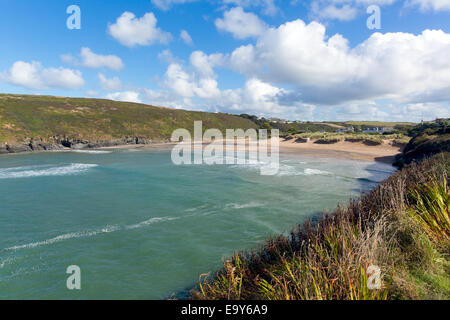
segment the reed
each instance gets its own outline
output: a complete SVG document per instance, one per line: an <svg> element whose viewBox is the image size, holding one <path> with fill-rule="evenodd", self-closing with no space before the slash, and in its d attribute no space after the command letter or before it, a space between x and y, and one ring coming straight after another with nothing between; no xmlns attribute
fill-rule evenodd
<svg viewBox="0 0 450 320"><path fill-rule="evenodd" d="M310 221L293 229L289 235L272 236L264 245L247 252L238 252L230 259L224 260L224 268L213 277L203 278L199 285L201 290L192 290L192 299L216 299L247 300L260 299L269 300L338 299L353 300L422 299L450 298L450 250L448 214L449 201L447 179L450 158L448 154L440 154L419 163L414 163L397 172L374 189L357 200L351 199L347 206L338 206L332 213L324 214L314 223ZM381 286L375 289L367 284L371 281L370 266L377 266L381 271Z"/></svg>

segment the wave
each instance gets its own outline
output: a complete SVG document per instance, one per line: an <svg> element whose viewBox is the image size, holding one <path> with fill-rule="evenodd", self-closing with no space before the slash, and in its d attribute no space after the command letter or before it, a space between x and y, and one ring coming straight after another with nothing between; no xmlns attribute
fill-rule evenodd
<svg viewBox="0 0 450 320"><path fill-rule="evenodd" d="M11 247L5 248L2 250L9 251L38 247L40 246L49 245L67 240L79 238L85 238L114 232L122 230L128 230L135 229L151 225L155 223L180 219L180 217L155 217L150 219L149 219L133 225L120 226L118 225L109 226L109 225L99 229L82 231L69 233L57 236L46 240L34 242L26 244L13 246Z"/></svg>
<svg viewBox="0 0 450 320"><path fill-rule="evenodd" d="M40 166L18 167L14 168L0 169L0 179L28 178L33 177L52 176L56 176L73 175L83 173L94 167L99 166L96 164L86 164L77 163L68 165L55 167L47 166Z"/></svg>
<svg viewBox="0 0 450 320"><path fill-rule="evenodd" d="M330 175L331 173L326 171L315 169L306 168L304 171L304 174L307 175Z"/></svg>
<svg viewBox="0 0 450 320"><path fill-rule="evenodd" d="M331 175L332 173L322 170L308 168L304 169L298 166L299 165L306 164L306 162L300 161L295 161L289 159L285 160L281 160L278 165L278 171L274 176L295 176L308 175L306 176L315 175ZM231 168L246 169L253 171L258 171L267 170L268 172L272 172L277 169L277 163L259 161L259 160L247 160L245 164L235 164L230 166Z"/></svg>
<svg viewBox="0 0 450 320"><path fill-rule="evenodd" d="M0 269L1 269L6 265L12 264L14 262L15 258L9 258L11 257L7 258L4 260L0 261Z"/></svg>
<svg viewBox="0 0 450 320"><path fill-rule="evenodd" d="M112 153L112 151L108 151L94 150L70 150L69 152L81 153L92 154L108 154Z"/></svg>
<svg viewBox="0 0 450 320"><path fill-rule="evenodd" d="M161 217L155 217L157 218L152 218L141 222L137 224L133 225L126 226L125 229L135 229L150 225L151 225L158 222L170 221L180 219L175 217L169 218L170 217L165 217L159 218Z"/></svg>
<svg viewBox="0 0 450 320"><path fill-rule="evenodd" d="M88 237L94 236L100 234L113 232L119 230L119 227L115 226L108 226L99 230L89 231L84 231L71 233L60 235L56 237L42 241L30 243L22 245L13 246L13 247L6 248L3 250L15 250L29 248L33 248L38 247L43 245L47 245L75 238L79 238Z"/></svg>
<svg viewBox="0 0 450 320"><path fill-rule="evenodd" d="M231 203L226 205L225 207L227 208L236 209L253 208L260 207L264 205L264 204L257 202L248 202L250 203L241 204Z"/></svg>
<svg viewBox="0 0 450 320"><path fill-rule="evenodd" d="M208 207L210 205L206 204L204 204L202 205L197 207L191 208L187 208L189 209L184 210L184 212L194 212L199 211Z"/></svg>

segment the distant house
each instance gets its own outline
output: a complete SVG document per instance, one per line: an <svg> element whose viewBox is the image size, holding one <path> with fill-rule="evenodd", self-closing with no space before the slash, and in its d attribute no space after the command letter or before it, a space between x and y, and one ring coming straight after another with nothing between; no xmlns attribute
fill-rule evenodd
<svg viewBox="0 0 450 320"><path fill-rule="evenodd" d="M381 134L386 133L392 132L395 131L394 127L382 127L381 129L380 127L380 132Z"/></svg>
<svg viewBox="0 0 450 320"><path fill-rule="evenodd" d="M382 129L378 127L368 127L370 128L365 128L363 131L363 133L380 133Z"/></svg>
<svg viewBox="0 0 450 320"><path fill-rule="evenodd" d="M352 126L344 128L340 128L335 132L340 133L354 132L354 127Z"/></svg>

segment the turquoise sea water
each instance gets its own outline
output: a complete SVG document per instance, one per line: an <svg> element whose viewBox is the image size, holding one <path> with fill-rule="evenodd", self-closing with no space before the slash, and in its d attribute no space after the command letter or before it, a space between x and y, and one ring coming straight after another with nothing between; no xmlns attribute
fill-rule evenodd
<svg viewBox="0 0 450 320"><path fill-rule="evenodd" d="M0 299L161 299L169 297L181 297L197 283L199 275L220 268L222 259L237 250L253 247L261 243L269 235L288 231L295 225L324 210L329 210L375 185L395 171L390 165L355 161L311 158L291 155L281 156L280 173L275 176L261 176L257 165L209 165L175 166L171 163L169 150L118 150L105 152L63 152L0 156ZM66 267L77 264L81 270L81 291L66 289Z"/></svg>

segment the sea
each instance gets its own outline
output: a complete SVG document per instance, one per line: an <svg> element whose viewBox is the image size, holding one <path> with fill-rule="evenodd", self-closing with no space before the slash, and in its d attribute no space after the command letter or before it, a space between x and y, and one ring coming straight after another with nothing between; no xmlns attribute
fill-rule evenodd
<svg viewBox="0 0 450 320"><path fill-rule="evenodd" d="M370 190L396 170L389 164L302 156L297 154L281 154L279 172L274 176L261 176L260 163L222 165L218 164L176 165L171 161L171 150L166 148L154 149L89 150L5 155L0 156L0 299L182 299L188 297L190 290L196 287L201 276L209 273L211 277L234 252L256 248L270 236L288 232L297 225L331 210L339 204L346 204L348 200Z"/></svg>

